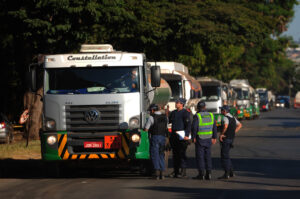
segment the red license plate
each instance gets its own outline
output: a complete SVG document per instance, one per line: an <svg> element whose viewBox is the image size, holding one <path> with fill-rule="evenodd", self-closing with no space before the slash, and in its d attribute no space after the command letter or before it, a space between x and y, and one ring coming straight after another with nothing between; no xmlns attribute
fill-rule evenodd
<svg viewBox="0 0 300 199"><path fill-rule="evenodd" d="M94 141L90 142L84 142L84 148L103 148L103 142L99 141Z"/></svg>
<svg viewBox="0 0 300 199"><path fill-rule="evenodd" d="M117 135L113 136L104 136L104 141L105 145L104 148L107 149L117 149L121 148L121 137L120 135Z"/></svg>

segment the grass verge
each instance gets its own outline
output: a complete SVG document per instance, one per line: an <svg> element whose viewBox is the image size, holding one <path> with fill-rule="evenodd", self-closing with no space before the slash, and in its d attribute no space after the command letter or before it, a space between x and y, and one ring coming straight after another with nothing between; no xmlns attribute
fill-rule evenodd
<svg viewBox="0 0 300 199"><path fill-rule="evenodd" d="M10 144L0 144L0 159L41 159L41 155L40 140L32 140L34 141L30 141L28 147L26 147L26 141L21 141Z"/></svg>

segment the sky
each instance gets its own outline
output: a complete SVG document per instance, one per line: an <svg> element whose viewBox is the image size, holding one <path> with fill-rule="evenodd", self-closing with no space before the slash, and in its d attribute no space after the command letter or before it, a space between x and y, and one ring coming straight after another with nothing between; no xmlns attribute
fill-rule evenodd
<svg viewBox="0 0 300 199"><path fill-rule="evenodd" d="M292 36L294 40L294 41L298 42L299 41L300 43L300 5L298 5L294 7L295 13L294 12L294 17L293 19L288 26L288 30L287 31L283 33L283 35L290 36Z"/></svg>

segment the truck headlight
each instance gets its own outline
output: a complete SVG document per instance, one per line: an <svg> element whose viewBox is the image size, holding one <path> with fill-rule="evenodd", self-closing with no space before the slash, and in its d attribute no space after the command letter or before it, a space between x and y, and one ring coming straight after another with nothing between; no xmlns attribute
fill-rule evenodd
<svg viewBox="0 0 300 199"><path fill-rule="evenodd" d="M50 119L46 120L46 121L45 125L48 130L52 130L56 128L56 124L55 120Z"/></svg>
<svg viewBox="0 0 300 199"><path fill-rule="evenodd" d="M139 119L136 117L134 117L130 119L129 122L129 127L130 129L139 128L139 123L140 125Z"/></svg>
<svg viewBox="0 0 300 199"><path fill-rule="evenodd" d="M50 135L52 136L47 137L47 144L50 145L54 145L57 141L57 140L56 136Z"/></svg>
<svg viewBox="0 0 300 199"><path fill-rule="evenodd" d="M131 141L136 143L140 141L141 138L140 135L136 134L133 134L131 137Z"/></svg>

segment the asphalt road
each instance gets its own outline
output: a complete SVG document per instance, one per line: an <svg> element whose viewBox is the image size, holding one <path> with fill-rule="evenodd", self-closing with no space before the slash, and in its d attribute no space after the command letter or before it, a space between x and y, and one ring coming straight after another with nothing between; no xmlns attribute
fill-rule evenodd
<svg viewBox="0 0 300 199"><path fill-rule="evenodd" d="M190 179L197 174L194 156L194 145L189 146L190 166L188 170L189 179L177 179L167 178L162 181L157 181L128 172L113 172L108 174L97 170L92 172L82 171L74 171L76 175L69 175L59 178L47 178L38 171L40 161L11 161L10 165L20 165L19 169L14 172L5 167L9 163L0 161L0 167L2 163L3 176L0 180L0 198L81 198L103 198L107 199L116 198L221 198L286 198L291 197L296 198L300 198L300 110L290 109L277 109L270 112L261 113L261 119L242 121L243 128L237 135L234 148L231 152L231 155L237 176L228 180L217 180L217 178L223 174L220 163L220 149L219 144L213 145L213 180L209 181L202 181ZM26 164L35 165L31 170Z"/></svg>

